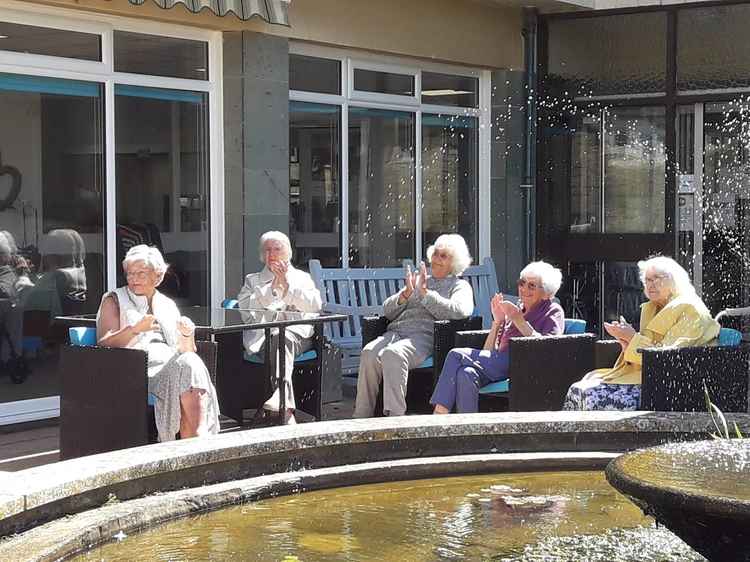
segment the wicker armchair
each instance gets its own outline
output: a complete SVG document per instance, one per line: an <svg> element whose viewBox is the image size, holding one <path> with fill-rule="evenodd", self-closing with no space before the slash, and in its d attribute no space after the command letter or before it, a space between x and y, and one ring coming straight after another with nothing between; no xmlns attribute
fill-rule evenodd
<svg viewBox="0 0 750 562"><path fill-rule="evenodd" d="M259 409L274 391L278 383L276 375L270 372L269 350L267 346L263 363L256 363L245 360L243 353L242 332L216 334L215 338L219 346L217 390L221 413L243 424L243 409ZM305 360L296 360L292 380L297 410L304 412L318 420L322 420L322 404L341 399L341 351L332 342L323 336L321 324L316 324L313 339L314 358Z"/></svg>
<svg viewBox="0 0 750 562"><path fill-rule="evenodd" d="M536 338L511 338L509 349L509 371L510 377L507 391L488 394L480 393L480 411L495 411L499 410L520 411L539 411L560 410L568 387L583 376L580 365L594 363L594 346L596 339L593 334L584 333ZM458 332L455 337L455 347L481 348L489 331L481 331Z"/></svg>
<svg viewBox="0 0 750 562"><path fill-rule="evenodd" d="M410 370L407 385L407 413L431 413L432 409L429 400L441 371L448 352L455 347L455 334L462 330L471 330L480 328L482 324L482 317L471 317L467 319L434 321L434 334L433 355L415 369ZM388 323L387 317L382 316L375 317L363 317L361 323L362 331L363 347L373 340L386 332ZM376 407L376 412L382 411L379 398L379 403Z"/></svg>
<svg viewBox="0 0 750 562"><path fill-rule="evenodd" d="M60 355L61 391L60 420L60 455L62 460L143 445L155 440L155 428L153 424L153 408L148 403L147 354L142 350L89 346L62 345ZM197 340L197 352L207 367L214 383L216 370L216 343Z"/></svg>
<svg viewBox="0 0 750 562"><path fill-rule="evenodd" d="M734 346L701 346L665 349L649 348L642 350L642 368L641 409L657 411L706 411L704 383L712 400L723 412L748 412L748 366L750 362L750 345ZM615 340L603 340L596 343L596 362L590 369L583 365L583 372L596 368L612 367L622 348Z"/></svg>

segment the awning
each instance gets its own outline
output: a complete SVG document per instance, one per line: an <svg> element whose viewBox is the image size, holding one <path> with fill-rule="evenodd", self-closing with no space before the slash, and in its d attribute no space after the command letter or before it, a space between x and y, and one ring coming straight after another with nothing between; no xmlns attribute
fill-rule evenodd
<svg viewBox="0 0 750 562"><path fill-rule="evenodd" d="M164 9L169 9L178 4L182 4L191 12L198 13L207 8L220 17L232 13L241 20L248 20L256 16L272 24L289 25L288 14L288 8L291 0L153 0L158 6ZM128 0L132 5L143 5L147 0Z"/></svg>

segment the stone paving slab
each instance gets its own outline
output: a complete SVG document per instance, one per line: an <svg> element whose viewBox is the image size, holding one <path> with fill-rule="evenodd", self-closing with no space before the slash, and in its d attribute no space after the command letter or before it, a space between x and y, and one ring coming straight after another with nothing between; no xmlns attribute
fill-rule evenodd
<svg viewBox="0 0 750 562"><path fill-rule="evenodd" d="M580 451L602 450L617 451L672 440L704 438L714 428L707 413L606 412L515 412L440 416L414 416L335 421L240 431L204 438L158 444L65 461L17 472L12 479L0 478L0 536L66 514L101 505L111 492L126 500L156 491L256 476L264 472L289 472L299 467L314 468L375 460L439 455L553 450ZM735 420L743 433L750 433L750 414L727 415L732 424Z"/></svg>

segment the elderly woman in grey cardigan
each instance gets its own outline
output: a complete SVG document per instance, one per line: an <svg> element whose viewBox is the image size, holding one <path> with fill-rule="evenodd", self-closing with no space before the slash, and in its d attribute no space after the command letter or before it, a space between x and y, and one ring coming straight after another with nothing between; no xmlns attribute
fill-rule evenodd
<svg viewBox="0 0 750 562"><path fill-rule="evenodd" d="M458 234L445 234L438 237L434 245L428 248L427 257L431 264L431 275L428 274L423 262L418 273L407 272L404 289L384 300L384 314L389 322L386 333L367 344L361 352L354 417L372 417L381 380L383 384L383 407L385 415L403 415L406 411L406 390L409 369L417 367L433 352L433 323L437 320L459 319L468 317L472 313L474 306L472 289L469 283L457 278L472 262L465 240Z"/></svg>

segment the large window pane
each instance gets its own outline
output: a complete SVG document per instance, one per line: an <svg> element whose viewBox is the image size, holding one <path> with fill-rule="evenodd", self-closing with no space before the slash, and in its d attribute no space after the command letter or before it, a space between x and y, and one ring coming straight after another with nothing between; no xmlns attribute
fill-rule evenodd
<svg viewBox="0 0 750 562"><path fill-rule="evenodd" d="M406 96L413 96L415 91L414 80L414 75L409 75L361 69L354 69L354 89L358 91L370 92Z"/></svg>
<svg viewBox="0 0 750 562"><path fill-rule="evenodd" d="M117 235L118 263L132 244L144 243L159 246L171 268L159 289L184 305L207 305L209 296L208 251L209 148L208 137L208 99L205 93L117 85L115 91L117 210ZM125 283L122 272L118 266L118 286Z"/></svg>
<svg viewBox="0 0 750 562"><path fill-rule="evenodd" d="M339 94L341 89L340 61L300 55L289 55L289 90L295 90L334 94Z"/></svg>
<svg viewBox="0 0 750 562"><path fill-rule="evenodd" d="M620 95L634 93L663 92L665 88L666 58L666 17L664 12L639 13L571 19L556 19L548 21L548 71L546 88L556 95L582 96L591 95Z"/></svg>
<svg viewBox="0 0 750 562"><path fill-rule="evenodd" d="M0 74L0 269L0 334L8 334L9 340L0 335L0 403L56 395L60 393L57 372L58 350L66 335L51 323L56 315L96 312L103 291L105 264L102 208L105 179L104 162L103 89L99 84L15 75ZM9 374L19 373L10 360L24 356L29 372L24 384L12 384Z"/></svg>
<svg viewBox="0 0 750 562"><path fill-rule="evenodd" d="M93 61L101 61L101 37L97 34L86 33L4 22L0 21L0 50L42 55L72 58Z"/></svg>
<svg viewBox="0 0 750 562"><path fill-rule="evenodd" d="M605 113L604 180L604 231L618 233L662 233L665 228L665 117L663 108L617 108Z"/></svg>
<svg viewBox="0 0 750 562"><path fill-rule="evenodd" d="M290 237L296 253L295 262L304 265L311 259L318 259L327 267L337 267L341 264L340 230L340 107L300 102L290 102L290 161L289 166L290 186L289 190L290 206Z"/></svg>
<svg viewBox="0 0 750 562"><path fill-rule="evenodd" d="M464 237L473 255L477 257L478 152L478 119L471 117L431 115L424 114L422 120L422 208L423 240L425 248L443 233L458 233Z"/></svg>
<svg viewBox="0 0 750 562"><path fill-rule="evenodd" d="M208 80L208 46L207 42L182 39L170 37L115 31L114 36L114 66L116 71L121 72L202 80Z"/></svg>
<svg viewBox="0 0 750 562"><path fill-rule="evenodd" d="M750 87L750 44L747 40L747 30L750 25L750 4L679 10L678 14L677 85L678 90L695 90Z"/></svg>
<svg viewBox="0 0 750 562"><path fill-rule="evenodd" d="M422 72L421 79L421 103L462 107L478 107L478 98L479 82L478 78L427 72Z"/></svg>
<svg viewBox="0 0 750 562"><path fill-rule="evenodd" d="M415 249L414 245L415 127L415 117L413 113L358 108L351 108L349 114L349 258L351 267L372 267L393 266L407 258L413 259Z"/></svg>

